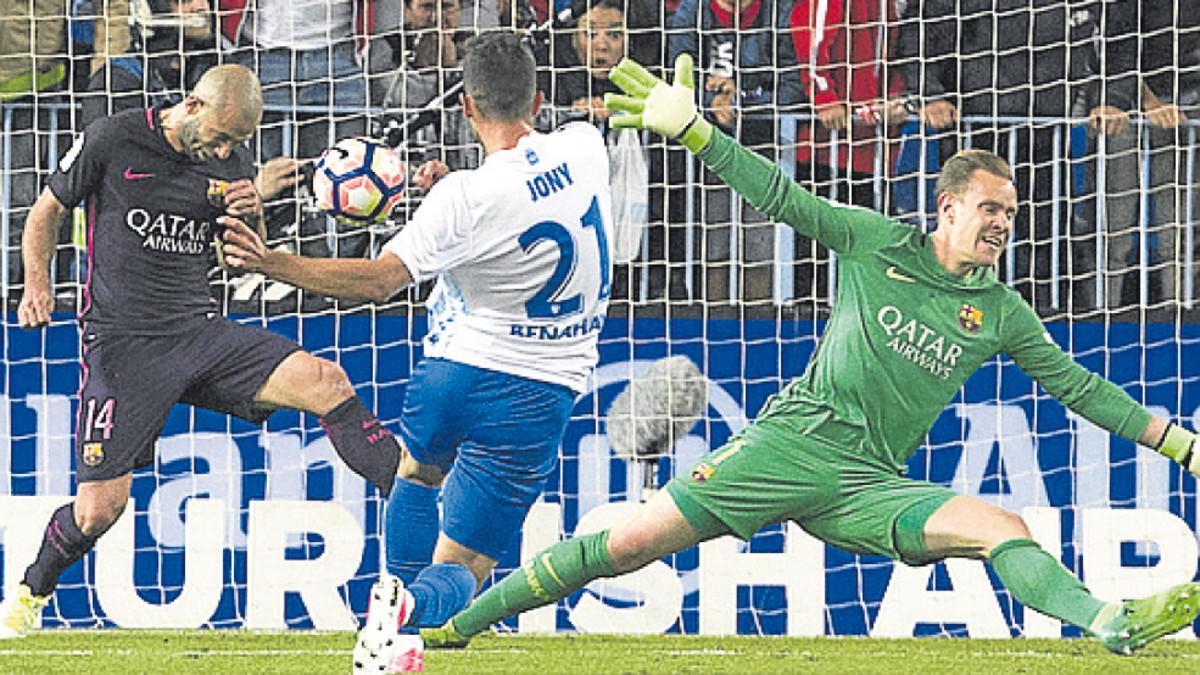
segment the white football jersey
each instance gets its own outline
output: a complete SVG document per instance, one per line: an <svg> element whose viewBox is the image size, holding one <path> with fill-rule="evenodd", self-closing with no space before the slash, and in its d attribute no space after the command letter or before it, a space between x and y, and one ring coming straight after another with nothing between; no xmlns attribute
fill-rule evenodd
<svg viewBox="0 0 1200 675"><path fill-rule="evenodd" d="M574 123L548 134L534 132L522 137L515 148L493 153L477 169L452 172L434 185L410 223L387 243L384 250L401 258L416 282L438 277L427 304L430 326L425 342L425 355L561 385L582 392L597 360L597 339L605 319L612 283L610 238L611 202L607 148L599 131L587 123Z"/></svg>

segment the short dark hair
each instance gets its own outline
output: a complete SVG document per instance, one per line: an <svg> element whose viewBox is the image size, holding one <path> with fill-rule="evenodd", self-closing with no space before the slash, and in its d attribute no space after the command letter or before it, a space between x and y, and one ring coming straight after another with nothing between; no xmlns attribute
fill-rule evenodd
<svg viewBox="0 0 1200 675"><path fill-rule="evenodd" d="M487 119L502 122L516 122L530 117L536 93L536 65L532 52L512 30L491 30L473 37L465 45L466 54L462 61L464 90L474 101L481 115Z"/></svg>
<svg viewBox="0 0 1200 675"><path fill-rule="evenodd" d="M971 179L975 172L981 170L1010 181L1013 180L1012 170L1006 160L989 151L978 149L966 149L958 152L942 166L935 188L935 196L946 192L959 197L968 190Z"/></svg>
<svg viewBox="0 0 1200 675"><path fill-rule="evenodd" d="M610 8L618 10L624 15L627 13L625 0L575 0L572 4L572 14L577 26L580 19L586 14L592 10L598 8Z"/></svg>

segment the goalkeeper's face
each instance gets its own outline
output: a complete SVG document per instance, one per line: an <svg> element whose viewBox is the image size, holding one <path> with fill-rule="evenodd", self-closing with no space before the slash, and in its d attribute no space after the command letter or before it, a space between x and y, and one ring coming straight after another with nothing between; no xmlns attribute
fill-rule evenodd
<svg viewBox="0 0 1200 675"><path fill-rule="evenodd" d="M1015 187L1011 181L983 170L977 170L972 176L964 193L960 195L945 193L940 197L939 229L945 228L953 259L957 265L968 268L995 265L1010 239L1017 210L1017 197Z"/></svg>

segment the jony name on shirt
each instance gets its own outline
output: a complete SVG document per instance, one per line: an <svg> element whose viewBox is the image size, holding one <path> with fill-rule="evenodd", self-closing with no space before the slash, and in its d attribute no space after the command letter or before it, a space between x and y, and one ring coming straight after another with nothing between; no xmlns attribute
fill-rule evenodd
<svg viewBox="0 0 1200 675"><path fill-rule="evenodd" d="M531 202L536 202L540 199L547 197L574 184L566 162L561 164L526 181L526 185L529 192Z"/></svg>

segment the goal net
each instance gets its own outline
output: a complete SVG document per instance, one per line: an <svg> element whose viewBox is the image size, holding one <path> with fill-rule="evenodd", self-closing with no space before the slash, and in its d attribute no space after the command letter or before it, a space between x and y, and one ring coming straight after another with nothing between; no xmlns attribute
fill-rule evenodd
<svg viewBox="0 0 1200 675"><path fill-rule="evenodd" d="M499 25L529 26L546 103L536 122L543 131L576 119L598 124L608 138L614 195L615 287L592 386L576 403L556 471L495 575L559 538L609 527L752 420L766 399L802 373L839 293L837 256L757 212L677 146L648 133L611 130L599 100L612 89L604 73L626 54L660 72L683 50L697 57L699 97L710 118L796 181L835 202L881 211L930 233L939 209L934 190L942 162L960 148L989 148L1014 166L1020 209L996 273L1032 304L1058 345L1162 416L1193 429L1200 425L1200 363L1196 317L1196 121L1200 116L1200 31L1176 2L1121 16L1111 3L964 3L815 0L514 2L447 0L213 3L167 0L14 0L0 25L0 287L6 306L0 366L0 539L6 597L35 555L48 516L75 492L73 440L80 374L77 322L88 276L86 208L77 206L60 229L52 270L57 312L46 330L20 331L15 314L24 290L21 230L39 191L86 121L121 108L169 103L214 63L246 63L264 82L266 112L251 147L265 178L279 156L311 161L340 137L365 134L390 140L411 169L435 157L464 170L484 160L456 103L458 55L471 33ZM381 495L341 465L315 419L283 410L260 426L178 405L163 428L153 467L135 474L130 509L87 558L64 574L44 623L71 626L352 629L361 617L382 556ZM946 409L909 465L909 477L939 483L1023 515L1037 539L1103 599L1140 596L1196 575L1196 481L1164 458L1107 434L1049 397L1005 357L984 364ZM829 548L792 524L767 527L748 541L717 539L508 622L509 630L720 634L1060 636L1079 633L1020 607L982 563L967 560L916 568ZM376 305L339 302L254 275L232 275L213 268L210 288L227 314L294 338L312 353L341 363L365 403L393 426L426 329L423 286ZM691 358L708 380L708 406L699 424L664 457L643 464L615 456L605 435L608 407L630 379L656 360L673 354ZM307 256L371 257L420 205L421 191L412 188L390 220L367 227L346 227L317 211L304 183L265 191L270 243Z"/></svg>

